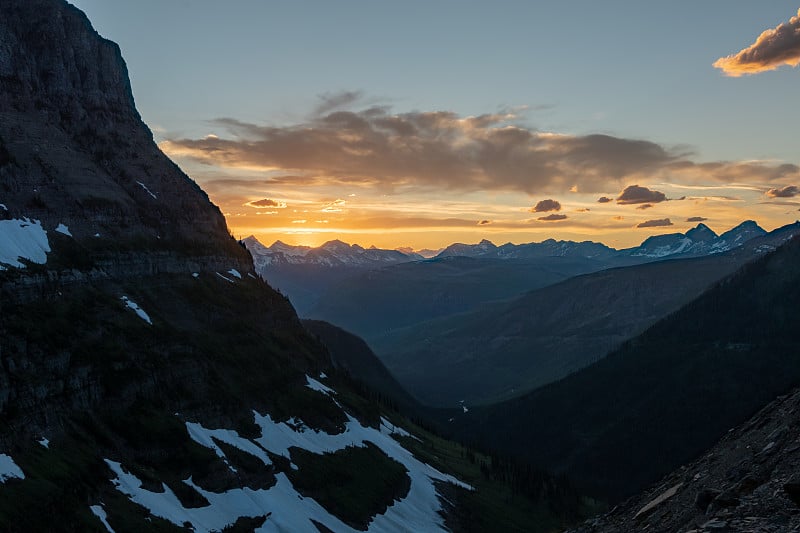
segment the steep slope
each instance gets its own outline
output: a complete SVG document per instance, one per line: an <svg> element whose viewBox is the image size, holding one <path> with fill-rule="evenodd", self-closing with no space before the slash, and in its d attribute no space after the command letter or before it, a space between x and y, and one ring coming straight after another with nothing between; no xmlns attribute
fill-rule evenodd
<svg viewBox="0 0 800 533"><path fill-rule="evenodd" d="M493 402L515 396L554 381L598 360L622 343L697 296L710 285L800 231L800 225L789 225L729 252L698 258L662 261L624 268L610 269L569 279L560 283L539 289L505 303L487 306L470 313L445 317L390 332L371 341L373 349L406 389L425 404L452 407L463 401L470 405Z"/></svg>
<svg viewBox="0 0 800 533"><path fill-rule="evenodd" d="M310 333L318 338L326 347L329 351L333 365L365 385L371 393L380 395L409 413L416 414L420 408L419 404L401 386L362 339L342 329L323 321L311 320L302 320L303 324Z"/></svg>
<svg viewBox="0 0 800 533"><path fill-rule="evenodd" d="M573 533L593 533L644 530L664 533L678 531L793 531L800 528L800 479L796 472L800 452L800 391L796 389L789 394L778 398L741 426L730 430L713 448L691 463L682 466L639 495L631 498L606 515L594 519L575 529Z"/></svg>
<svg viewBox="0 0 800 533"><path fill-rule="evenodd" d="M800 318L795 311L800 303L800 237L795 237L776 251L748 265L672 315L664 319L599 362L560 381L513 400L463 414L451 424L457 434L568 473L598 493L615 500L635 492L710 447L724 433L800 381Z"/></svg>
<svg viewBox="0 0 800 533"><path fill-rule="evenodd" d="M93 260L106 269L132 261L126 252L135 247L137 263L147 251L150 269L171 270L175 251L213 265L216 254L238 257L239 266L245 268L249 262L245 254L235 252L222 215L201 189L164 156L153 142L150 130L142 123L135 108L125 64L116 45L97 36L82 13L70 6L55 7L50 0L34 0L27 2L4 2L0 30L0 179L0 218L37 220L50 233L62 224L72 238L56 248L72 248L69 243L81 245L80 257L87 267Z"/></svg>
<svg viewBox="0 0 800 533"><path fill-rule="evenodd" d="M465 448L446 442L461 455L436 462L484 489L476 490L420 458L433 449L433 437L420 433L419 441L382 415L379 405L360 397L331 363L323 346L307 333L287 300L255 276L250 256L228 233L223 218L203 192L159 152L134 108L125 68L116 46L100 38L80 11L60 0L6 0L0 3L0 107L3 141L0 153L0 261L0 529L7 531L253 531L436 531L475 513L471 503L481 504L476 523L487 524L486 508L503 508L500 518L514 514L509 484L483 478L477 465L468 465ZM560 493L578 499L566 486L542 474L555 491L522 500L526 506L500 528L513 530L526 523L542 529L564 524L548 507Z"/></svg>

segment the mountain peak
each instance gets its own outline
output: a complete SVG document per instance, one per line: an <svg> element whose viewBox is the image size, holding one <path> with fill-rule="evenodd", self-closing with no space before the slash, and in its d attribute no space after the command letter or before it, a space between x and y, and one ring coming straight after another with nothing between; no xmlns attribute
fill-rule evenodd
<svg viewBox="0 0 800 533"><path fill-rule="evenodd" d="M705 242L712 241L718 238L718 235L707 226L703 223L699 223L697 226L689 230L685 235L685 236L689 238L695 242Z"/></svg>

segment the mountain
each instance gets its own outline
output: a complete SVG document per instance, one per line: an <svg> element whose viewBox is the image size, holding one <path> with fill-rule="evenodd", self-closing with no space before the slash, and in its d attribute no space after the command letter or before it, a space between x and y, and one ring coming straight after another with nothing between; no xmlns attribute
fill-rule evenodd
<svg viewBox="0 0 800 533"><path fill-rule="evenodd" d="M333 365L346 373L369 389L369 393L384 396L389 402L401 407L407 414L415 414L422 408L402 387L368 346L364 340L342 329L323 321L311 320L302 320L303 324L310 333L318 338L326 347L329 351Z"/></svg>
<svg viewBox="0 0 800 533"><path fill-rule="evenodd" d="M795 310L800 304L800 237L795 236L772 253L767 253L716 284L705 293L594 364L563 379L518 398L491 406L471 408L448 424L455 434L572 475L582 486L617 501L640 490L707 450L732 427L740 424L779 395L800 384L800 318Z"/></svg>
<svg viewBox="0 0 800 533"><path fill-rule="evenodd" d="M319 265L329 267L339 267L344 266L366 268L370 268L422 259L420 255L404 253L397 250L385 250L372 247L366 249L358 245L350 245L339 240L329 241L317 248L287 245L279 240L268 247L263 246L253 235L242 240L253 256L256 267L260 272L269 266L285 264L304 265Z"/></svg>
<svg viewBox="0 0 800 533"><path fill-rule="evenodd" d="M358 394L348 377L334 366L325 347L305 330L288 301L256 276L249 252L229 235L224 219L202 190L164 156L136 112L124 63L117 46L99 37L83 13L62 0L3 0L0 5L0 301L0 525L4 531L330 531L465 530L476 527L520 530L526 524L543 531L559 527L580 512L580 499L568 485L540 471L524 478L550 490L520 494L498 475L487 456L431 434Z"/></svg>
<svg viewBox="0 0 800 533"><path fill-rule="evenodd" d="M796 390L775 400L742 425L732 429L712 448L697 459L677 469L643 492L629 499L607 514L591 520L571 532L576 533L595 533L644 530L659 533L679 531L791 531L800 528L800 517L797 512L800 498L800 480L795 472L800 456L800 430L800 390Z"/></svg>
<svg viewBox="0 0 800 533"><path fill-rule="evenodd" d="M661 258L678 256L682 257L691 256L699 256L724 252L744 244L749 240L766 234L767 232L761 228L753 221L746 221L719 236L704 224L700 223L685 234L678 233L654 236L646 239L640 246L620 251L620 253L634 257Z"/></svg>
<svg viewBox="0 0 800 533"><path fill-rule="evenodd" d="M660 259L670 256L699 256L726 251L743 244L750 239L767 233L753 221L746 221L719 236L702 222L684 234L678 233L659 235L648 238L637 247L621 250L614 249L600 243L589 241L579 242L548 239L539 243L530 243L517 245L507 243L498 247L486 239L475 245L457 243L447 247L436 257L448 257L457 256L487 258L514 259L558 256L565 257L581 257L602 260L633 258L639 258L639 262L649 259Z"/></svg>
<svg viewBox="0 0 800 533"><path fill-rule="evenodd" d="M596 271L608 267L608 263L584 258L550 257L531 259L506 260L453 256L396 265L360 273L342 280L331 287L320 296L316 304L304 313L306 317L328 321L360 336L370 342L394 330L438 317L470 310L485 302L513 297L528 290L549 285L579 274Z"/></svg>
<svg viewBox="0 0 800 533"><path fill-rule="evenodd" d="M476 245L471 245L458 243L448 246L438 254L437 258L451 257L455 256L506 259L528 259L544 257L577 257L602 260L614 256L617 251L602 244L589 241L582 242L546 240L539 243L530 243L517 245L507 243L498 247L491 242L485 239Z"/></svg>
<svg viewBox="0 0 800 533"><path fill-rule="evenodd" d="M279 240L267 247L262 244L252 235L242 241L252 255L256 270L260 276L288 297L299 313L306 314L317 302L321 294L344 280L358 275L367 270L423 259L419 255L411 253L350 245L338 240L330 241L317 248L287 245Z"/></svg>
<svg viewBox="0 0 800 533"><path fill-rule="evenodd" d="M469 405L490 403L516 396L561 378L600 359L625 341L695 298L716 281L800 232L800 224L793 224L752 240L742 247L721 254L653 262L622 268L613 268L574 277L533 291L505 302L480 306L472 311L421 322L404 328L389 329L385 334L369 338L372 347L404 387L424 404L447 407L465 402ZM328 320L347 320L350 316L343 313Z"/></svg>

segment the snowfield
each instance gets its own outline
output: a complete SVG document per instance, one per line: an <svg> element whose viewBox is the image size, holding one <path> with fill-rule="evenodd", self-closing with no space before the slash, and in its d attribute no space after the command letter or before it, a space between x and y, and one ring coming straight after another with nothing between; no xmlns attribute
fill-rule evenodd
<svg viewBox="0 0 800 533"><path fill-rule="evenodd" d="M233 430L204 428L200 423L186 422L187 431L194 441L212 450L228 464L225 454L213 439L224 442L258 458L266 465L272 464L266 451L292 459L290 448L300 448L316 454L339 451L349 446L365 447L370 442L405 467L411 482L408 494L388 507L385 513L374 516L367 530L371 532L419 531L445 531L443 519L439 513L442 508L434 481L447 482L471 490L470 486L414 458L393 436L409 434L382 418L380 430L364 426L348 414L344 432L333 435L309 429L296 417L286 422L274 422L270 416L254 413L254 420L261 430L261 436L253 440L242 437ZM189 521L196 532L220 531L242 517L268 517L257 532L275 532L284 531L318 533L313 520L336 532L350 532L357 531L328 512L312 498L303 497L292 485L285 473L276 473L277 484L268 489L237 488L221 493L209 492L196 485L191 478L183 481L207 499L210 505L198 508L185 508L165 484L163 493L145 490L137 477L125 471L120 463L105 459L116 477L112 482L120 491L152 513L179 526ZM329 395L333 390L308 377L309 386Z"/></svg>

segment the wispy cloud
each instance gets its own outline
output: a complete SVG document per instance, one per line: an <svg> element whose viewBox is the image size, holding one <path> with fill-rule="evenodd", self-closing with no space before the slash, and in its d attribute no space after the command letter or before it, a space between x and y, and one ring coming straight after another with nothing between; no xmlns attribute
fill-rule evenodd
<svg viewBox="0 0 800 533"><path fill-rule="evenodd" d="M783 23L774 28L765 30L759 35L754 43L735 54L723 57L714 62L713 66L722 70L727 76L736 77L774 70L783 65L795 67L800 64L800 8L797 15L792 17L787 23Z"/></svg>

